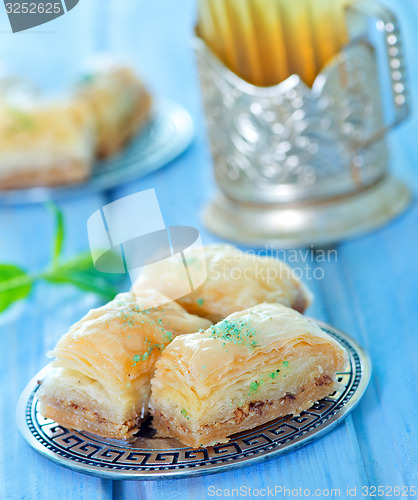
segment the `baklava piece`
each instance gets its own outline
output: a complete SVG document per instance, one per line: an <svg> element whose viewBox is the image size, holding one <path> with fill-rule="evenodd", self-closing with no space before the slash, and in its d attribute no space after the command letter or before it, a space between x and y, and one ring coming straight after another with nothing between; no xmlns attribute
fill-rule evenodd
<svg viewBox="0 0 418 500"><path fill-rule="evenodd" d="M197 249L194 256L193 250L188 252L187 265L191 274L200 272L202 267L207 266L207 278L204 284L191 293L177 300L187 311L209 319L213 322L218 322L235 312L240 311L264 302L279 303L295 309L303 313L312 301L312 295L305 285L295 277L292 269L283 262L275 258L263 256L259 256L241 251L232 245L224 244L215 244L204 247L204 252ZM178 264L174 261L167 259L144 269L134 285L134 291L152 287L171 297L175 296L178 278L181 274L179 266L183 266L183 261Z"/></svg>
<svg viewBox="0 0 418 500"><path fill-rule="evenodd" d="M147 411L150 394L150 381L154 371L154 365L164 349L176 335L195 332L201 328L206 328L211 324L207 320L191 315L174 302L155 308L147 307L158 300L155 291L143 292L141 299L130 293L121 294L105 306L92 310L63 336L49 356L54 358L51 371L45 377L38 392L41 414L66 427L87 431L105 437L119 439L129 439L137 430Z"/></svg>
<svg viewBox="0 0 418 500"><path fill-rule="evenodd" d="M79 84L76 95L81 100L89 105L95 117L98 137L96 155L103 158L109 157L120 151L129 140L149 121L152 101L150 96L141 80L136 76L132 69L127 66L120 65L107 58L98 58L92 62L90 71L85 74Z"/></svg>
<svg viewBox="0 0 418 500"><path fill-rule="evenodd" d="M0 103L0 189L16 189L37 186L53 186L79 183L87 179L91 173L95 147L95 126L93 118L88 107L81 103L66 102L62 101L53 103L38 103L32 106L15 106L4 102Z"/></svg>
<svg viewBox="0 0 418 500"><path fill-rule="evenodd" d="M332 393L338 385L335 374L344 370L347 362L347 355L341 345L320 329L317 325L294 310L278 304L263 304L234 314L203 332L178 337L169 345L156 365L156 371L153 379L150 406L154 424L159 436L176 438L188 446L197 447L227 442L230 435L253 428L277 418L290 414L296 415L312 406L315 402Z"/></svg>

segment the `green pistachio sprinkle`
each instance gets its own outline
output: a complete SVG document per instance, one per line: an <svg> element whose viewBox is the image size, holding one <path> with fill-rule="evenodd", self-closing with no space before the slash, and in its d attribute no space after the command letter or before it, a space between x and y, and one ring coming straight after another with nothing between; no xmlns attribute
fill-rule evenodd
<svg viewBox="0 0 418 500"><path fill-rule="evenodd" d="M276 378L278 375L280 371L279 369L275 371L269 373L268 375L272 380Z"/></svg>
<svg viewBox="0 0 418 500"><path fill-rule="evenodd" d="M202 306L204 302L204 299L199 298L198 300L197 298L197 304L200 306Z"/></svg>
<svg viewBox="0 0 418 500"><path fill-rule="evenodd" d="M282 363L284 367L288 367L289 363L289 361L283 361L283 363Z"/></svg>
<svg viewBox="0 0 418 500"><path fill-rule="evenodd" d="M10 108L10 110L16 123L17 123L18 127L24 130L29 130L35 128L36 128L36 122L30 114L26 113L23 111L19 109L14 108Z"/></svg>
<svg viewBox="0 0 418 500"><path fill-rule="evenodd" d="M145 337L144 341L150 346L147 351L141 354L134 355L133 360L133 367L140 361L146 361L153 351L155 349L163 351L168 344L172 341L174 336L173 332L167 330L160 325L158 325L162 332L162 343L157 343L151 344L151 340ZM133 321L131 325L128 326L133 326ZM131 338L130 336L127 338Z"/></svg>
<svg viewBox="0 0 418 500"><path fill-rule="evenodd" d="M169 331L164 331L164 335L163 335L165 338L167 342L167 344L171 342L173 339L173 333Z"/></svg>
<svg viewBox="0 0 418 500"><path fill-rule="evenodd" d="M139 361L143 361L147 360L151 353L153 352L154 348L158 348L161 347L157 344L155 345L150 347L145 353L141 354L137 354L133 356L133 366L136 366Z"/></svg>
<svg viewBox="0 0 418 500"><path fill-rule="evenodd" d="M227 319L215 325L212 325L209 329L211 337L224 340L223 345L224 347L226 342L230 342L239 345L247 346L250 350L259 345L255 338L257 333L249 321L244 319L232 320Z"/></svg>
<svg viewBox="0 0 418 500"><path fill-rule="evenodd" d="M252 382L250 385L250 391L248 395L250 396L253 393L257 393L258 389L263 383L263 379L261 379L260 382L256 381Z"/></svg>
<svg viewBox="0 0 418 500"><path fill-rule="evenodd" d="M85 74L81 76L78 80L78 83L81 85L88 85L95 81L97 77L95 74L89 73L85 73Z"/></svg>
<svg viewBox="0 0 418 500"><path fill-rule="evenodd" d="M203 364L202 369L206 369L206 365L204 365Z"/></svg>
<svg viewBox="0 0 418 500"><path fill-rule="evenodd" d="M187 411L185 409L181 409L181 415L186 418L189 419L189 417Z"/></svg>

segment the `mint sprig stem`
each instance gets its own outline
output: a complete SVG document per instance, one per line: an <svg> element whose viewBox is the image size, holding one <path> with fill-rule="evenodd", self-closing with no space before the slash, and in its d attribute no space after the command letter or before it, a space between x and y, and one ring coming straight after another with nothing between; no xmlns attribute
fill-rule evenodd
<svg viewBox="0 0 418 500"><path fill-rule="evenodd" d="M65 238L65 226L62 211L52 202L47 202L46 207L53 213L55 220L55 229L52 250L51 262L44 270L32 273L12 264L0 264L0 314L17 301L26 298L31 292L36 283L44 281L54 284L70 284L81 290L93 293L107 300L112 300L118 291L115 285L124 275L117 274L104 274L95 269L90 252L81 252L67 259L62 259L61 255Z"/></svg>

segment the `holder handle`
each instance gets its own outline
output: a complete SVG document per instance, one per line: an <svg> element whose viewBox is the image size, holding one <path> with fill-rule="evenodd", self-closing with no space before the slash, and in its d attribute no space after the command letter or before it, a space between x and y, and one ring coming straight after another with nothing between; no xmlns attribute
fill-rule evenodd
<svg viewBox="0 0 418 500"><path fill-rule="evenodd" d="M403 47L397 18L390 10L379 4L371 0L357 0L346 6L348 26L350 37L353 40L364 38L365 34L363 29L359 29L359 15L373 20L376 24L376 28L383 36L385 44L389 76L393 100L393 119L374 134L367 142L369 143L385 134L389 130L407 118L410 112L409 98L408 96L406 71L403 53Z"/></svg>

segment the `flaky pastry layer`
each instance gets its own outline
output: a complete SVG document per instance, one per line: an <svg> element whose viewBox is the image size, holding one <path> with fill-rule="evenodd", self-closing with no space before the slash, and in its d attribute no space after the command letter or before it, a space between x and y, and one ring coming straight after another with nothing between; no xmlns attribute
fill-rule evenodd
<svg viewBox="0 0 418 500"><path fill-rule="evenodd" d="M97 155L104 158L114 155L149 121L152 102L150 95L141 81L130 68L118 65L110 60L96 61L92 70L88 73L79 87L78 98L89 105L96 120L98 138L97 143Z"/></svg>
<svg viewBox="0 0 418 500"><path fill-rule="evenodd" d="M185 420L172 415L164 415L156 411L153 416L153 424L158 433L158 437L175 437L185 444L194 448L229 442L229 437L240 432L252 429L275 419L291 414L298 415L303 411L308 409L317 401L332 393L337 386L336 382L331 380L328 376L323 376L301 388L298 394L289 393L277 400L255 400L235 409L232 417L223 421L217 421L204 425L192 430L185 424Z"/></svg>
<svg viewBox="0 0 418 500"><path fill-rule="evenodd" d="M155 417L154 425L161 434L169 432L166 423L172 420L171 436L179 438L186 444L195 443L205 436L204 428L208 430L208 438L199 444L206 445L214 439L225 440L231 434L260 424L287 413L298 413L306 409L318 399L332 392L335 386L336 373L344 370L347 362L347 355L343 347L311 321L295 311L279 304L263 304L234 314L203 332L190 335L177 337L165 351L156 365L156 372L152 381L151 412ZM259 407L261 401L265 406L259 417L252 415L239 422L235 421L237 414L248 413L245 409ZM273 413L281 409L286 412Z"/></svg>
<svg viewBox="0 0 418 500"><path fill-rule="evenodd" d="M80 183L89 178L91 171L91 166L90 162L84 162L65 157L52 159L52 161L39 164L35 166L31 166L31 160L29 154L26 162L17 164L14 169L3 172L0 166L0 189L18 189L39 186L56 186ZM1 153L0 155L0 164L1 162Z"/></svg>
<svg viewBox="0 0 418 500"><path fill-rule="evenodd" d="M57 102L35 102L31 106L27 105L16 108L6 103L0 103L0 189L14 189L35 186L51 186L69 184L81 182L90 176L94 156L95 142L95 129L94 120L88 106L80 102L73 102L69 100Z"/></svg>
<svg viewBox="0 0 418 500"><path fill-rule="evenodd" d="M125 432L129 423L129 429L135 429L139 419L146 415L150 393L150 381L153 375L155 363L165 348L177 334L194 332L210 323L206 320L189 314L176 303L169 303L159 307L148 307L163 298L156 291L143 292L141 297L128 293L119 295L112 301L100 308L92 310L63 336L50 356L55 358L52 364L53 368L44 379L38 392L43 415L67 426L81 430L91 430L94 423L96 433L102 436L100 424L106 430L106 437L130 436L130 432ZM89 415L96 415L102 424L92 421ZM56 420L64 410L66 415L65 420ZM115 429L115 436L110 436L111 429Z"/></svg>
<svg viewBox="0 0 418 500"><path fill-rule="evenodd" d="M279 303L303 312L312 301L312 295L305 285L295 277L291 268L283 262L277 259L243 252L231 245L223 244L205 246L203 251L198 248L185 251L184 256L187 263L189 273L192 278L201 274L202 268L207 267L207 280L193 292L183 296L175 291L181 287L178 282L181 271L182 261L165 260L144 269L134 284L134 290L152 287L171 297L182 297L176 300L189 312L209 319L213 322L218 322L231 314L257 305L264 302Z"/></svg>

